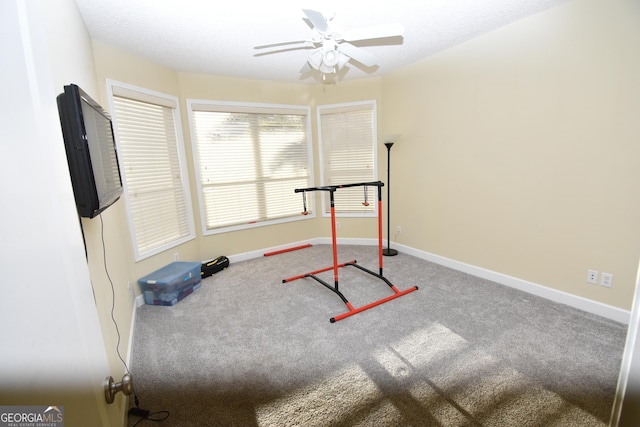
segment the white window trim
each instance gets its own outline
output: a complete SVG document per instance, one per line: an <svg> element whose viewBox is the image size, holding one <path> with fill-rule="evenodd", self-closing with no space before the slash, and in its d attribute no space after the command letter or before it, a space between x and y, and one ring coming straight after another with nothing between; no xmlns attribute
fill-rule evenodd
<svg viewBox="0 0 640 427"><path fill-rule="evenodd" d="M346 103L321 105L317 107L317 123L318 145L320 172L320 179L321 183L325 183L324 170L324 163L322 141L322 136L321 115L323 110L333 109L334 110L342 109L347 110L366 105L372 107L372 133L374 179L371 181L377 181L378 177L377 120L377 104L376 100L368 100ZM336 212L334 216L347 218L351 217L356 218L362 218L377 217L378 213L377 194L377 188L372 193L372 199L368 201L373 207L373 211L368 213L344 213ZM331 217L328 206L329 197L324 195L321 199L321 211L323 217Z"/></svg>
<svg viewBox="0 0 640 427"><path fill-rule="evenodd" d="M167 250L178 246L196 238L191 193L182 129L179 102L177 97L129 84L106 78L107 93L109 102L110 111L114 111L113 95L115 86L117 92L132 91L138 99L172 108L173 112L177 143L178 155L181 174L182 185L184 193L185 207L189 232L186 236L149 251L143 252L139 251L136 237L134 231L127 186L126 179L123 179L123 184L126 213L131 239L135 262L145 259ZM113 123L117 150L120 157L121 148L117 128L117 123L114 118ZM144 96L138 98L140 94Z"/></svg>
<svg viewBox="0 0 640 427"><path fill-rule="evenodd" d="M197 149L194 135L196 134L193 119L193 109L202 108L226 112L279 112L283 113L304 111L306 116L307 158L309 170L309 187L314 187L313 146L311 127L311 110L309 106L282 104L254 103L197 99L187 99L187 112L189 123L195 174L201 225L201 231L203 235L213 235L236 231L249 229L278 224L312 219L316 217L316 209L314 209L314 198L307 195L307 209L310 214L292 217L261 221L256 223L242 224L212 229L207 229L205 209ZM300 195L300 211L302 212L303 204L302 195Z"/></svg>

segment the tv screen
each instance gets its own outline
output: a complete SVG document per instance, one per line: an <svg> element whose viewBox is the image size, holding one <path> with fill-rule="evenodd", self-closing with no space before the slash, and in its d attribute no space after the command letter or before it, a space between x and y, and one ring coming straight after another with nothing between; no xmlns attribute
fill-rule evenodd
<svg viewBox="0 0 640 427"><path fill-rule="evenodd" d="M93 218L117 201L123 191L111 118L102 108L77 85L71 84L64 87L64 92L57 96L58 107L70 174L77 208L81 217Z"/></svg>

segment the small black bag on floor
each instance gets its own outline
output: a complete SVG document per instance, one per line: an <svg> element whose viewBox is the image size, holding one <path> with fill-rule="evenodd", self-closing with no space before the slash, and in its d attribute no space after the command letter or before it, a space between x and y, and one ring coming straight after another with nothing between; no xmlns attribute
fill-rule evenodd
<svg viewBox="0 0 640 427"><path fill-rule="evenodd" d="M225 269L229 266L229 259L225 256L220 256L210 261L203 262L201 266L201 278L205 278Z"/></svg>

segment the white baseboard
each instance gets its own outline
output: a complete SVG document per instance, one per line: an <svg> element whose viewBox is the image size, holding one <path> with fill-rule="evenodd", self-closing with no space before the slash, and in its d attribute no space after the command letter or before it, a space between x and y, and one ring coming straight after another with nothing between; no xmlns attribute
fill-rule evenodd
<svg viewBox="0 0 640 427"><path fill-rule="evenodd" d="M451 259L396 243L392 247L400 252L484 279L488 280L516 289L559 303L563 304L615 321L625 324L629 324L630 318L630 312L622 309L541 285L521 279ZM230 261L235 262L261 257L266 253L309 244L331 244L333 240L329 237L321 237L308 240L230 256ZM378 245L377 239L367 238L338 238L336 243L348 245ZM382 245L388 245L385 239Z"/></svg>
<svg viewBox="0 0 640 427"><path fill-rule="evenodd" d="M276 246L243 253L239 254L233 255L228 256L230 262L237 262L244 261L265 256L265 252L266 253L284 250L301 246L308 244L323 244L326 242L321 242L322 238L317 238L308 240L295 242L283 245ZM326 243L332 243L329 239Z"/></svg>
<svg viewBox="0 0 640 427"><path fill-rule="evenodd" d="M321 237L317 238L280 245L263 249L228 256L230 262L239 262L261 257L266 253L279 251L306 245L309 244L313 245L324 244L331 244L333 240L329 237ZM377 245L377 239L343 238L337 238L337 244L354 245Z"/></svg>
<svg viewBox="0 0 640 427"><path fill-rule="evenodd" d="M142 294L140 295L138 295L135 299L135 308L139 307L145 304L144 297Z"/></svg>
<svg viewBox="0 0 640 427"><path fill-rule="evenodd" d="M130 326L129 337L127 349L126 360L127 367L131 367L132 350L133 346L134 338L135 324L136 322L137 308L141 305L138 299L142 299L142 304L144 304L144 300L143 300L142 296L139 296L134 299L132 306L132 312Z"/></svg>
<svg viewBox="0 0 640 427"><path fill-rule="evenodd" d="M622 309L544 286L518 278L482 268L399 244L395 244L394 248L401 252L459 271L513 288L559 303L563 304L615 321L625 324L629 324L630 318L630 312Z"/></svg>

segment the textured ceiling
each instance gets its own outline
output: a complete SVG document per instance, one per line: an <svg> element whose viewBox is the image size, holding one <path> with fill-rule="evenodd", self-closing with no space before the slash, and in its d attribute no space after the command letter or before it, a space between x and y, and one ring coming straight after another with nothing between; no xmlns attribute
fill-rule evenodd
<svg viewBox="0 0 640 427"><path fill-rule="evenodd" d="M208 0L75 0L92 38L124 49L179 71L290 82L314 83L320 80L319 72L299 74L311 49L291 49L264 55L264 50L255 50L255 46L311 38L311 30L302 9L312 9L334 17L332 21L349 30L399 22L404 28L404 38L377 39L382 45L374 45L372 41L353 43L379 58L378 66L367 68L351 60L339 75L339 81L378 76L495 29L569 0L394 0L374 4L369 0L314 1L284 0L260 1L232 0L225 2Z"/></svg>

